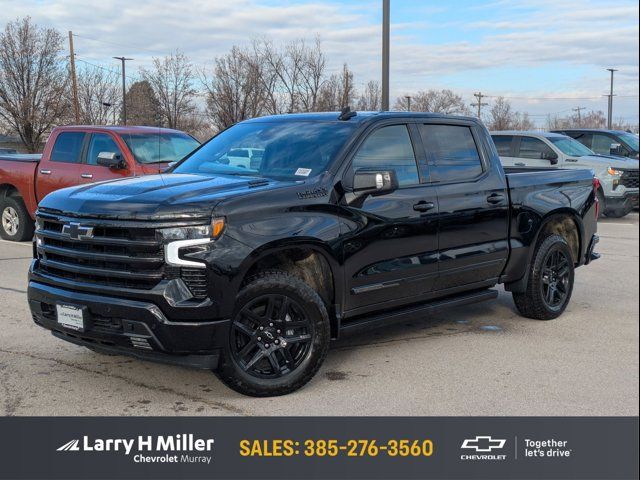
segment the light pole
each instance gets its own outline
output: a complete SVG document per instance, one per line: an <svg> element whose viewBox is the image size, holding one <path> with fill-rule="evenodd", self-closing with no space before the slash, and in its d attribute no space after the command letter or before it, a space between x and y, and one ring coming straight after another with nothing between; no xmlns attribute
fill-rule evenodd
<svg viewBox="0 0 640 480"><path fill-rule="evenodd" d="M123 116L123 125L127 125L126 99L126 86L125 82L126 78L125 71L125 62L129 60L133 60L132 58L128 58L124 57L113 57L113 58L121 61L122 65L122 94Z"/></svg>
<svg viewBox="0 0 640 480"><path fill-rule="evenodd" d="M382 37L382 111L389 111L389 66L390 46L390 42L389 38L390 34L390 0L383 0L383 14Z"/></svg>
<svg viewBox="0 0 640 480"><path fill-rule="evenodd" d="M614 73L618 69L609 68L607 69L610 73L610 93L608 96L608 109L607 128L610 129L612 128L612 121L613 99L613 83Z"/></svg>
<svg viewBox="0 0 640 480"><path fill-rule="evenodd" d="M405 97L407 100L407 111L410 112L411 110L411 101L412 97L410 96L405 96Z"/></svg>

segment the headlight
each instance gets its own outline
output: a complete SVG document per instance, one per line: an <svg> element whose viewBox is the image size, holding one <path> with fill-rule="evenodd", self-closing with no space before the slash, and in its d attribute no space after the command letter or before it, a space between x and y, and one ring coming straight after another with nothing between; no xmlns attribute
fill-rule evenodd
<svg viewBox="0 0 640 480"><path fill-rule="evenodd" d="M193 261L180 258L180 251L187 248L205 245L215 240L224 232L225 222L224 218L213 218L211 224L207 225L188 227L180 227L161 229L160 233L165 243L165 262L170 265L184 267L206 268L205 264L201 262Z"/></svg>
<svg viewBox="0 0 640 480"><path fill-rule="evenodd" d="M608 169L608 173L613 176L622 176L624 172L619 170L614 169L613 167L609 167Z"/></svg>

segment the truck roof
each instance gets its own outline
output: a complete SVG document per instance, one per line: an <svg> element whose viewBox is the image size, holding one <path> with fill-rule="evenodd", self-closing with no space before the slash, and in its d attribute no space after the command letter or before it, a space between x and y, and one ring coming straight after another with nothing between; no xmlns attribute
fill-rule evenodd
<svg viewBox="0 0 640 480"><path fill-rule="evenodd" d="M458 118L468 120L477 121L476 117L450 115L436 113L420 112L392 111L354 111L355 115L344 122L360 123L377 119L396 118ZM339 118L342 112L310 112L306 113L283 114L266 116L245 120L245 122L276 122L299 121L341 121Z"/></svg>
<svg viewBox="0 0 640 480"><path fill-rule="evenodd" d="M185 134L182 131L173 129L159 127L145 126L130 126L108 125L69 125L67 126L60 126L56 127L51 131L56 131L63 130L68 131L77 130L81 131L85 130L100 131L107 131L119 134L132 134L136 133L140 134L145 133L180 133Z"/></svg>
<svg viewBox="0 0 640 480"><path fill-rule="evenodd" d="M629 133L621 130L608 129L598 128L564 128L560 129L553 129L553 131L558 132L562 131L563 132L580 132L601 133L612 133L616 134Z"/></svg>
<svg viewBox="0 0 640 480"><path fill-rule="evenodd" d="M508 130L503 131L491 131L489 135L517 135L530 136L544 138L551 138L566 137L566 135L559 133L550 132L544 131L530 131Z"/></svg>

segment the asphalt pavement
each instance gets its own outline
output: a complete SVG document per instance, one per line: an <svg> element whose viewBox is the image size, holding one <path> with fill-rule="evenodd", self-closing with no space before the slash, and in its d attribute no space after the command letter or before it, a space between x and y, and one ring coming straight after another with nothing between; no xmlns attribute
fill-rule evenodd
<svg viewBox="0 0 640 480"><path fill-rule="evenodd" d="M501 289L497 300L450 310L429 318L405 322L334 342L324 365L308 386L289 396L263 399L246 398L226 388L212 373L99 354L57 339L31 321L26 299L26 274L31 256L31 244L0 241L0 415L158 415L162 416L185 415L483 415L495 416L558 415L639 415L639 352L639 239L638 212L621 219L605 219L599 226L601 259L577 270L573 298L565 314L557 320L544 322L520 318L509 295Z"/></svg>

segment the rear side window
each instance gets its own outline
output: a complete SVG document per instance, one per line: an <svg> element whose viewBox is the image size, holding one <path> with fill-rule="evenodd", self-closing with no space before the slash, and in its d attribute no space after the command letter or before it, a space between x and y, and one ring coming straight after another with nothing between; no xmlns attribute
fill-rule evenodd
<svg viewBox="0 0 640 480"><path fill-rule="evenodd" d="M444 182L470 180L482 174L483 170L482 162L470 128L466 126L425 124L419 126L420 134L426 151L433 166L432 170L432 176L435 181Z"/></svg>
<svg viewBox="0 0 640 480"><path fill-rule="evenodd" d="M62 132L57 136L51 155L51 161L57 162L76 163L80 163L82 148L85 136L85 133L81 132Z"/></svg>
<svg viewBox="0 0 640 480"><path fill-rule="evenodd" d="M522 137L521 139L518 156L516 157L530 159L544 159L553 154L553 150L542 141L536 138L528 137Z"/></svg>
<svg viewBox="0 0 640 480"><path fill-rule="evenodd" d="M507 156L505 157L511 156L511 148L513 136L499 135L501 136L492 136L495 145L499 156Z"/></svg>
<svg viewBox="0 0 640 480"><path fill-rule="evenodd" d="M419 184L419 176L413 147L406 125L394 125L380 128L367 137L354 157L352 165L354 171L363 168L385 170L395 170L400 186Z"/></svg>

